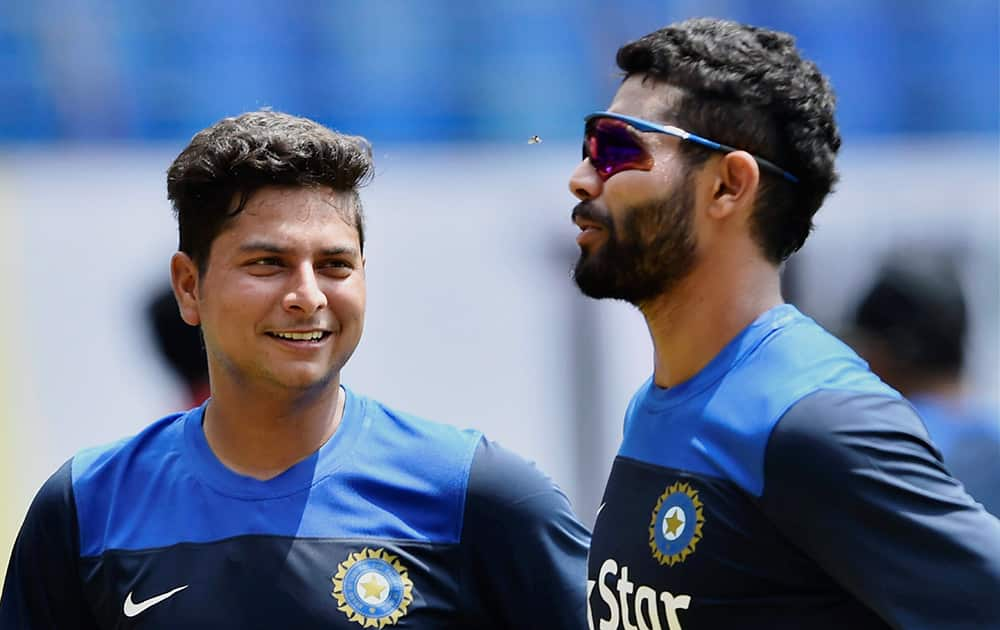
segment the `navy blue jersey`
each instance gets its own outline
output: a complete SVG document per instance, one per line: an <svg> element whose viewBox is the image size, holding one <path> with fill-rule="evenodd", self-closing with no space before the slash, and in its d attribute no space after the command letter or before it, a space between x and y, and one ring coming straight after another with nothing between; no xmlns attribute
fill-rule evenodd
<svg viewBox="0 0 1000 630"><path fill-rule="evenodd" d="M537 468L472 431L462 431L402 414L348 391L343 419L336 433L316 453L273 479L262 481L236 474L220 463L208 446L202 429L203 407L159 420L134 438L77 455L48 480L32 504L14 548L0 605L0 628L17 630L256 628L580 628L584 624L587 533L573 515L566 498Z"/></svg>
<svg viewBox="0 0 1000 630"><path fill-rule="evenodd" d="M590 627L602 630L796 629L941 628L1000 628L1000 522L971 499L947 471L914 410L897 392L884 385L850 349L788 304L764 313L691 380L666 390L649 381L635 395L626 414L624 437L607 485L590 552L588 590Z"/></svg>

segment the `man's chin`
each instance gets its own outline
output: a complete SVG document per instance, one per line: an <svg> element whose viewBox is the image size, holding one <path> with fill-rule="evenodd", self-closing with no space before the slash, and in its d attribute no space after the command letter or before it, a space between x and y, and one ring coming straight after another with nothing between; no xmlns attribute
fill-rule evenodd
<svg viewBox="0 0 1000 630"><path fill-rule="evenodd" d="M574 269L573 278L580 291L586 296L595 299L618 298L615 285L607 270L601 268L594 259L583 254Z"/></svg>
<svg viewBox="0 0 1000 630"><path fill-rule="evenodd" d="M596 265L594 260L586 260L583 257L574 270L573 278L579 289L585 296L595 299L607 299L620 300L638 307L647 300L656 296L660 291L651 289L652 285L629 284L606 266Z"/></svg>
<svg viewBox="0 0 1000 630"><path fill-rule="evenodd" d="M272 373L272 381L281 388L289 392L297 392L302 393L313 392L327 388L337 374L327 369L323 369L318 366L297 366L297 369L288 369Z"/></svg>

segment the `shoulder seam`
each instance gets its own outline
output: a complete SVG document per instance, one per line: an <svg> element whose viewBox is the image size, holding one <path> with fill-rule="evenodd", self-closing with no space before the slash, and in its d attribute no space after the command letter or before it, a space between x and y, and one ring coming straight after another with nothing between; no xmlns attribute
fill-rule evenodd
<svg viewBox="0 0 1000 630"><path fill-rule="evenodd" d="M460 480L463 490L459 493L460 499L457 511L455 539L457 543L461 543L464 536L465 514L468 501L468 497L472 466L474 458L485 438L481 432L476 431L478 437L473 442L471 446L466 453L461 470L463 475Z"/></svg>

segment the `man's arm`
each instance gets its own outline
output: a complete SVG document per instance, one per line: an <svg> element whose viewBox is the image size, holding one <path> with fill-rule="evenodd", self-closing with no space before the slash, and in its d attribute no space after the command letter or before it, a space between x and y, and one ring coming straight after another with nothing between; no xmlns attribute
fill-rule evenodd
<svg viewBox="0 0 1000 630"><path fill-rule="evenodd" d="M934 628L975 629L1000 627L1000 522L984 510L945 469L918 416L906 401L879 396L827 391L812 394L792 407L776 426L768 444L765 463L765 485L760 504L780 530L840 584L892 626L910 629Z"/></svg>
<svg viewBox="0 0 1000 630"><path fill-rule="evenodd" d="M586 563L590 534L575 516L567 498L558 487L532 464L496 444L483 439L477 448L470 475L461 543L465 559L464 594L495 628L560 630L586 628Z"/></svg>
<svg viewBox="0 0 1000 630"><path fill-rule="evenodd" d="M98 628L84 601L78 566L78 528L72 489L71 461L68 461L43 485L32 503L15 543L7 571L3 591L0 597L0 628L24 630L88 630Z"/></svg>

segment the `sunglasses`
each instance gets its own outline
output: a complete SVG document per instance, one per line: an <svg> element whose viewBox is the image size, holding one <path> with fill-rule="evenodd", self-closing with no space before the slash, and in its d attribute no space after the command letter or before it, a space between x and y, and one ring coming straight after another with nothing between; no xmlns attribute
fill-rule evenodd
<svg viewBox="0 0 1000 630"><path fill-rule="evenodd" d="M659 124L633 117L609 112L596 112L585 117L585 133L583 147L583 158L589 160L604 182L616 173L628 170L651 170L654 163L653 157L640 142L638 132L661 133L698 144L710 149L726 153L741 150L702 137L673 126ZM751 154L760 167L794 183L798 183L798 178L770 161Z"/></svg>

